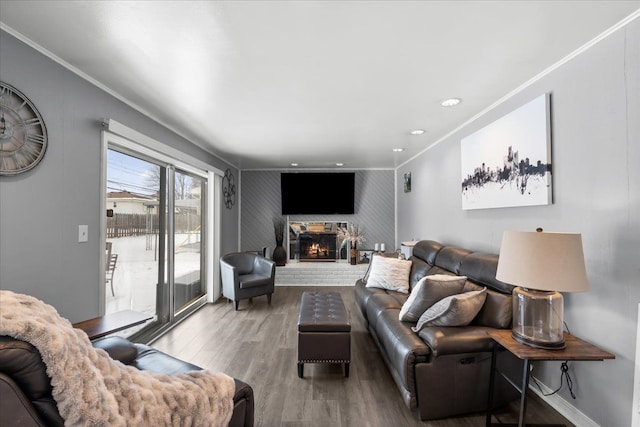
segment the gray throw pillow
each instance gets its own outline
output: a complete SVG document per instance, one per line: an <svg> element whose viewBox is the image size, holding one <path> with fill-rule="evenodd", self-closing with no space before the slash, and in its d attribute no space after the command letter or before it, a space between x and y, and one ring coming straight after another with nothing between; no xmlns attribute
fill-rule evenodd
<svg viewBox="0 0 640 427"><path fill-rule="evenodd" d="M409 297L400 310L399 317L400 321L417 322L422 314L430 307L444 298L453 295L462 293L467 277L465 276L459 276L438 274L436 275L429 275L421 278L411 292Z"/></svg>
<svg viewBox="0 0 640 427"><path fill-rule="evenodd" d="M438 302L424 312L418 321L416 326L411 329L415 332L419 332L425 326L466 326L471 322L481 309L486 299L486 287L478 291L473 291L447 297Z"/></svg>

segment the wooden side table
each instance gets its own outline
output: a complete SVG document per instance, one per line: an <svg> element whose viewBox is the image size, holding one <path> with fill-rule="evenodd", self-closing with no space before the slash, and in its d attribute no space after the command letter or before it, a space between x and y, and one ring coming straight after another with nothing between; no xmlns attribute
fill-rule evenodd
<svg viewBox="0 0 640 427"><path fill-rule="evenodd" d="M498 345L494 346L491 364L491 372L488 405L486 419L486 426L512 426L525 427L527 392L531 368L534 361L601 361L607 359L615 359L615 355L597 347L570 334L565 333L566 348L559 350L548 350L535 348L516 341L511 334L511 330L494 330L487 333ZM500 373L503 377L521 393L518 424L507 424L491 423L494 391L496 373ZM496 361L499 346L504 348L524 362L521 386L496 369ZM548 424L545 426L553 426Z"/></svg>
<svg viewBox="0 0 640 427"><path fill-rule="evenodd" d="M143 323L153 318L153 316L143 313L130 310L125 310L113 313L87 320L73 324L73 327L83 330L88 336L91 341L101 338L112 333L132 327Z"/></svg>

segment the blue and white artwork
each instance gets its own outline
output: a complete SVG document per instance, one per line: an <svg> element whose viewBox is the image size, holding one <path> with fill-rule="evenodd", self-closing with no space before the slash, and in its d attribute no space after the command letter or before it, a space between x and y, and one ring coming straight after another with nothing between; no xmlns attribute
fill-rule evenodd
<svg viewBox="0 0 640 427"><path fill-rule="evenodd" d="M544 94L474 133L461 140L462 209L467 210L506 207L547 205L552 203L551 173L551 148L549 94Z"/></svg>

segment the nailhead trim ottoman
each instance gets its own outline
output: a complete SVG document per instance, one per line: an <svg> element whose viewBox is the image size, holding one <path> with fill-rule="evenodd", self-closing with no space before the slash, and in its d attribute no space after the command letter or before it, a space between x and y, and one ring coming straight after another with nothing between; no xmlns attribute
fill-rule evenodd
<svg viewBox="0 0 640 427"><path fill-rule="evenodd" d="M298 324L298 376L303 379L304 363L339 363L344 365L344 377L349 377L350 353L350 335L351 327L348 313L340 296L337 292L304 292L302 296Z"/></svg>

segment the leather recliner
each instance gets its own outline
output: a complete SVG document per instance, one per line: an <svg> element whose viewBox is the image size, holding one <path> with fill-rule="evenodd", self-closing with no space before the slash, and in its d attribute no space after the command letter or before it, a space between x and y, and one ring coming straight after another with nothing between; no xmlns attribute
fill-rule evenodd
<svg viewBox="0 0 640 427"><path fill-rule="evenodd" d="M46 372L46 368L37 349L29 343L6 336L0 336L0 425L8 427L18 426L25 427L62 427L64 422L59 413L55 401L52 396L52 385ZM94 347L104 349L113 359L142 370L173 375L195 370L201 370L201 368L173 357L149 346L132 342L120 337L109 337L92 343ZM252 427L254 423L254 400L252 387L242 381L235 379L234 409L229 425L233 427Z"/></svg>
<svg viewBox="0 0 640 427"><path fill-rule="evenodd" d="M409 296L399 292L366 286L366 277L357 281L355 287L355 297L357 305L380 352L407 406L412 410L417 410L421 420L431 420L486 410L488 401L491 355L495 344L486 331L493 329L507 329L511 327L512 305L512 285L498 281L495 277L498 259L498 255L475 252L452 246L446 246L434 241L419 241L413 249L412 264L409 280L411 290L424 275L443 274L468 276L463 292L487 288L487 297L483 307L470 325L459 327L426 326L417 334L410 329L415 323L399 321L399 312ZM520 394L503 378L497 375L493 405L499 406L517 398ZM509 372L511 377L517 377L522 368L522 361L507 352L501 351L497 363L501 372Z"/></svg>

